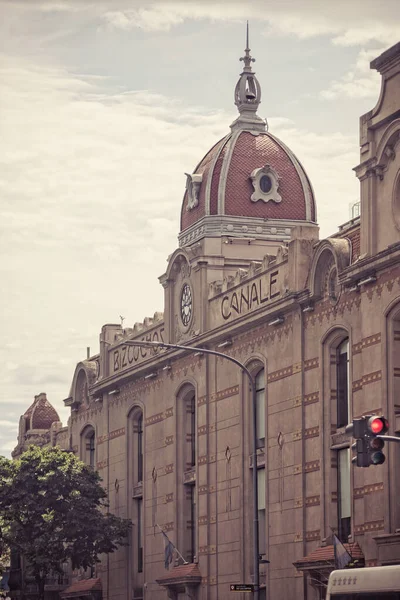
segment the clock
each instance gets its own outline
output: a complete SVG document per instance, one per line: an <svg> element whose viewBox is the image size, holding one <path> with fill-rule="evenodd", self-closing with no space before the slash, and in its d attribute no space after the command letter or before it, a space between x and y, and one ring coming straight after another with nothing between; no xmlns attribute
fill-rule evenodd
<svg viewBox="0 0 400 600"><path fill-rule="evenodd" d="M185 327L190 323L192 316L192 311L193 307L192 302L192 292L189 284L185 283L182 289L181 294L181 305L180 309L181 311L181 318L182 322Z"/></svg>

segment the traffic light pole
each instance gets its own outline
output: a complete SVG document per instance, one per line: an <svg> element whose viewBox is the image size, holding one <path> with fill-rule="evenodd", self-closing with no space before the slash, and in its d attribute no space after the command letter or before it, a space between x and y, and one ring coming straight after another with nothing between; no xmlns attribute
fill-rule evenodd
<svg viewBox="0 0 400 600"><path fill-rule="evenodd" d="M253 543L254 577L254 600L259 600L259 593L260 577L259 566L260 562L259 547L259 530L258 507L258 489L257 466L257 414L256 387L254 377L246 366L235 358L220 352L199 347L161 342L128 340L124 342L125 345L154 347L172 349L177 349L199 353L209 354L223 358L236 364L248 378L251 390L253 415L252 416L252 457L253 509Z"/></svg>
<svg viewBox="0 0 400 600"><path fill-rule="evenodd" d="M381 435L377 435L376 437L381 439L385 441L390 441L399 442L400 444L400 437L394 436Z"/></svg>

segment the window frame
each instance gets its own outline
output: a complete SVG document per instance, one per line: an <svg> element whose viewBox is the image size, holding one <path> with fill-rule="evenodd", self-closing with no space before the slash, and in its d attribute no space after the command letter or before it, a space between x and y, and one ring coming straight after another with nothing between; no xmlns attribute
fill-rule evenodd
<svg viewBox="0 0 400 600"><path fill-rule="evenodd" d="M81 446L81 460L88 466L96 470L96 459L97 455L96 448L96 432L94 426L88 423L83 429L80 434Z"/></svg>
<svg viewBox="0 0 400 600"><path fill-rule="evenodd" d="M258 447L264 447L265 445L266 433L265 428L266 406L266 388L265 373L265 369L262 365L257 371L253 377L255 387L256 401L256 411L257 433L257 443ZM262 387L257 387L260 385L259 381L261 374L263 378L262 383ZM264 435L260 437L260 433L263 433Z"/></svg>
<svg viewBox="0 0 400 600"><path fill-rule="evenodd" d="M338 345L336 349L336 425L338 429L347 425L350 421L350 347L349 338L345 337Z"/></svg>
<svg viewBox="0 0 400 600"><path fill-rule="evenodd" d="M348 538L351 534L352 520L352 488L350 463L351 451L350 447L348 447L337 450L337 510L338 538L343 543L348 543ZM347 498L344 498L344 493L348 491ZM344 469L342 471L342 465L344 465ZM344 512L347 516L342 516Z"/></svg>

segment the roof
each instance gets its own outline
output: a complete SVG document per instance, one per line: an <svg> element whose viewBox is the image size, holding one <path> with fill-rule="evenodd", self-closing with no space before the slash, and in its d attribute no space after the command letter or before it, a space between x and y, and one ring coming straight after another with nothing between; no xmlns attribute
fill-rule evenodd
<svg viewBox="0 0 400 600"><path fill-rule="evenodd" d="M42 393L34 397L34 401L24 414L24 416L28 422L27 429L50 429L52 423L61 421L60 420L58 413L47 399L46 393Z"/></svg>
<svg viewBox="0 0 400 600"><path fill-rule="evenodd" d="M202 577L200 571L197 564L189 563L190 564L185 564L175 567L164 575L156 579L156 582L161 585L167 586L187 582L185 583L200 584Z"/></svg>
<svg viewBox="0 0 400 600"><path fill-rule="evenodd" d="M208 215L221 215L262 219L316 222L316 207L312 188L306 172L292 151L277 138L267 131L259 132L241 130L230 133L213 146L196 167L193 174L202 175L197 205L189 207L189 198L187 189L184 195L181 213L181 231L184 231ZM278 190L282 200L278 202L272 201L252 201L251 197L254 191L251 175L257 169L265 167L267 165L275 171L279 179Z"/></svg>
<svg viewBox="0 0 400 600"><path fill-rule="evenodd" d="M321 566L321 563L327 566L334 566L335 557L334 554L334 545L330 545L318 548L305 557L299 559L293 563L298 568L302 568L307 567L312 568L312 566ZM364 561L364 555L361 548L357 542L351 544L347 543L343 544L345 548L354 560Z"/></svg>
<svg viewBox="0 0 400 600"><path fill-rule="evenodd" d="M92 579L84 579L76 582L61 592L60 594L63 598L70 597L78 596L87 594L88 596L91 592L100 591L102 590L101 578L95 578L97 579L90 578Z"/></svg>

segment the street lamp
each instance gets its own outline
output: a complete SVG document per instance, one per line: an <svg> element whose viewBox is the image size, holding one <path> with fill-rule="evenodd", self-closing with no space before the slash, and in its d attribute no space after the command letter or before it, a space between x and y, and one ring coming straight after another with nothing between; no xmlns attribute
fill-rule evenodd
<svg viewBox="0 0 400 600"><path fill-rule="evenodd" d="M254 600L259 600L259 563L260 559L259 550L259 531L258 508L258 490L257 467L257 425L256 386L253 376L247 367L235 358L220 352L199 347L166 343L164 342L127 340L124 345L139 346L157 347L190 351L218 356L234 363L247 375L250 385L252 397L253 417L252 421L253 445L252 453L253 479L253 549L254 571Z"/></svg>

